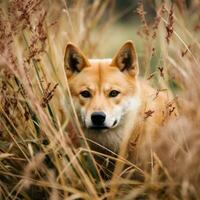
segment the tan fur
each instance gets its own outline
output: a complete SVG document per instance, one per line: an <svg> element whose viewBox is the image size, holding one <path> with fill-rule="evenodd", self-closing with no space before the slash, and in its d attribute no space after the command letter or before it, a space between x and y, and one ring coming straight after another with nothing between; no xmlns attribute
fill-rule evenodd
<svg viewBox="0 0 200 200"><path fill-rule="evenodd" d="M138 77L139 68L135 49L131 41L128 41L122 46L113 59L87 59L77 47L71 43L67 45L65 56L65 67L69 85L77 113L79 117L84 132L87 138L115 152L119 152L119 147L125 136L131 132L130 144L137 143L142 141L146 136L152 139L156 133L160 126L162 126L168 115L166 106L168 101L168 99L164 92L157 95L157 91L151 87L149 85L146 81L142 80ZM90 117L93 112L105 112L107 121L105 122L109 128L104 130L94 130L88 127L91 125L91 121ZM91 97L89 98L85 98L80 95L80 92L85 90L90 91ZM109 97L109 92L113 90L119 90L120 94L116 97ZM91 143L91 147L96 149L99 148ZM150 111L154 112L149 117L148 114ZM113 122L117 121L116 127ZM126 130L130 130L127 134Z"/></svg>

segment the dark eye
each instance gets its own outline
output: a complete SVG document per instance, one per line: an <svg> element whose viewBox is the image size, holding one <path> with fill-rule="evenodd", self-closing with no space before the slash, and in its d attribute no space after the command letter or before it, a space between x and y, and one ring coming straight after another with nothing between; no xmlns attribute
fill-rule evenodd
<svg viewBox="0 0 200 200"><path fill-rule="evenodd" d="M80 95L85 98L90 98L91 97L91 93L89 91L85 90L81 92L80 91Z"/></svg>
<svg viewBox="0 0 200 200"><path fill-rule="evenodd" d="M112 90L111 92L110 90L109 97L114 97L118 96L118 95L120 92L116 90Z"/></svg>

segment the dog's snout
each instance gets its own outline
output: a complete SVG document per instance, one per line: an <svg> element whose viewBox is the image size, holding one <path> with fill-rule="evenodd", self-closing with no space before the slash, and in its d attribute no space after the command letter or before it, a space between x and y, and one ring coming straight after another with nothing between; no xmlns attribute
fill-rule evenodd
<svg viewBox="0 0 200 200"><path fill-rule="evenodd" d="M92 112L91 118L93 125L98 126L102 126L103 125L106 118L106 116L104 112L94 112L93 114Z"/></svg>

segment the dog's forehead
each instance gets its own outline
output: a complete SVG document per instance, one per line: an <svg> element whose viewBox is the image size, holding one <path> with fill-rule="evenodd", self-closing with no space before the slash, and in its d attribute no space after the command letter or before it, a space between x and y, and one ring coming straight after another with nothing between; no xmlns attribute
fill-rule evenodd
<svg viewBox="0 0 200 200"><path fill-rule="evenodd" d="M112 60L112 59L89 59L89 62L90 66L86 67L70 81L70 82L73 87L80 88L90 88L101 89L108 90L114 86L117 87L121 87L126 88L131 86L129 85L135 86L131 83L134 81L132 77L129 77L120 71L117 67L111 66Z"/></svg>
<svg viewBox="0 0 200 200"><path fill-rule="evenodd" d="M93 66L106 65L110 65L112 61L112 59L110 58L105 58L103 59L89 59L89 63Z"/></svg>
<svg viewBox="0 0 200 200"><path fill-rule="evenodd" d="M86 77L87 74L88 79L89 79L94 83L103 85L106 83L110 83L112 84L116 82L119 82L119 79L124 78L124 74L116 67L111 66L112 60L113 59L91 59L89 60L90 66L84 69L83 71Z"/></svg>
<svg viewBox="0 0 200 200"><path fill-rule="evenodd" d="M107 83L118 84L122 84L132 83L135 79L132 77L120 71L119 68L112 65L112 59L108 58L109 59L89 59L90 65L91 66L86 69L89 76L93 77L94 76L96 80L95 81L101 82L101 84Z"/></svg>
<svg viewBox="0 0 200 200"><path fill-rule="evenodd" d="M97 76L100 81L103 80L108 77L112 77L112 75L117 76L123 75L119 69L117 67L111 66L112 61L113 60L108 58L106 59L89 59L90 66L84 69L88 72L87 73L92 75L93 74Z"/></svg>

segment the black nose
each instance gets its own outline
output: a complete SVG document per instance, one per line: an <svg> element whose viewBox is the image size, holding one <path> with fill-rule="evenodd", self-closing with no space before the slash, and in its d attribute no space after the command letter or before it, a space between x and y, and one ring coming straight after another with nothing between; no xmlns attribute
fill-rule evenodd
<svg viewBox="0 0 200 200"><path fill-rule="evenodd" d="M105 113L101 112L94 112L93 114L92 112L91 118L93 125L98 126L102 126L104 123L106 117Z"/></svg>

